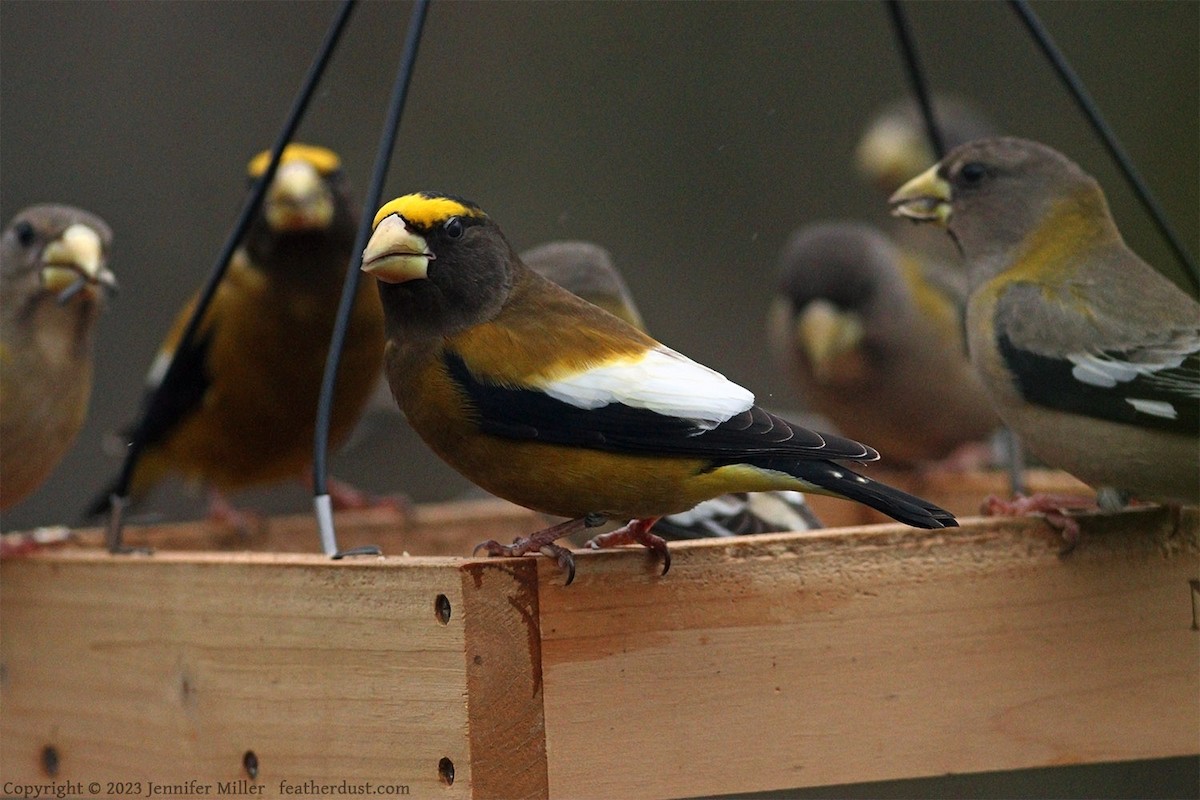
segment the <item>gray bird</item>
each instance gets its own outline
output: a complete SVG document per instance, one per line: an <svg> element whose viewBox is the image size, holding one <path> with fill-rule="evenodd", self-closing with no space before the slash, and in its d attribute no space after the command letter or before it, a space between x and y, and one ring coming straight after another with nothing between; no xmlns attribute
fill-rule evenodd
<svg viewBox="0 0 1200 800"><path fill-rule="evenodd" d="M86 418L92 385L94 327L108 292L115 290L116 280L106 264L113 235L107 223L91 213L65 205L37 205L21 211L4 231L0 254L0 485L0 509L10 508L36 490L49 476L74 441Z"/></svg>
<svg viewBox="0 0 1200 800"><path fill-rule="evenodd" d="M781 367L789 372L803 401L813 411L826 417L845 435L872 443L889 463L918 464L942 460L964 446L985 441L1000 423L964 353L958 308L962 301L958 288L940 281L940 271L928 269L928 262L907 256L875 227L863 223L835 222L809 225L794 233L780 253L777 297L769 317L771 346Z"/></svg>
<svg viewBox="0 0 1200 800"><path fill-rule="evenodd" d="M1200 304L1127 248L1112 218L1099 183L1066 157L1041 143L1012 138L992 138L965 144L899 189L891 200L896 215L944 226L963 252L969 276L967 327L970 358L1001 417L1036 455L1117 499L1128 495L1147 500L1192 504L1200 503Z"/></svg>

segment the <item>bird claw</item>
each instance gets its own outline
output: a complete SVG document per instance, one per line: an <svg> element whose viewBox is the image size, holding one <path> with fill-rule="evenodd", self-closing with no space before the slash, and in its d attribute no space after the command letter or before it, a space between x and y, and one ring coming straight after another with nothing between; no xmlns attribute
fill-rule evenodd
<svg viewBox="0 0 1200 800"><path fill-rule="evenodd" d="M592 514L560 523L536 532L527 537L516 537L511 545L503 545L494 540L488 540L477 545L472 552L473 556L485 551L490 557L517 557L532 553L539 553L555 559L561 569L567 572L567 579L564 585L569 585L574 581L575 569L573 556L568 549L553 543L558 539L582 528L588 528L603 524L604 518L599 515Z"/></svg>
<svg viewBox="0 0 1200 800"><path fill-rule="evenodd" d="M566 572L567 576L563 586L571 585L575 577L575 565L573 555L567 548L554 544L546 544L539 548L539 552L544 556L555 559L560 570Z"/></svg>
<svg viewBox="0 0 1200 800"><path fill-rule="evenodd" d="M595 550L629 544L639 544L647 548L659 556L663 563L662 575L668 574L671 564L671 554L666 540L649 531L658 518L645 520L633 520L624 527L594 537L587 542L586 546Z"/></svg>
<svg viewBox="0 0 1200 800"><path fill-rule="evenodd" d="M1075 549L1081 538L1081 529L1078 521L1066 512L1095 509L1097 505L1096 501L1088 497L1056 494L1036 494L1029 496L1018 494L1011 500L1004 500L994 495L989 495L981 505L980 512L986 516L1017 516L1039 514L1045 519L1046 523L1059 532L1064 543L1059 552L1059 556L1066 556Z"/></svg>

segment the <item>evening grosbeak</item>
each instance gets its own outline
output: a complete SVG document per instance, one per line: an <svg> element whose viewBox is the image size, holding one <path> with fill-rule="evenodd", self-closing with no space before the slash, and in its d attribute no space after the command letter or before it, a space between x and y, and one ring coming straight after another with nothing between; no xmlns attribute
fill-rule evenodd
<svg viewBox="0 0 1200 800"><path fill-rule="evenodd" d="M971 367L963 346L956 288L939 283L936 272L923 272L930 262L905 254L874 226L849 221L808 225L792 235L781 252L777 295L769 317L770 340L780 366L789 372L807 408L826 417L842 434L872 443L890 463L916 464L944 459L963 446L985 441L1000 423Z"/></svg>
<svg viewBox="0 0 1200 800"><path fill-rule="evenodd" d="M160 383L172 356L182 360L183 375L164 415L144 420L147 440L133 477L131 497L136 498L169 472L208 486L213 493L214 513L224 506L220 493L302 476L311 463L317 400L338 303L355 235L358 216L336 154L319 146L288 145L261 208L235 254L188 351L175 352L196 300L195 296L179 314L148 374L148 393ZM347 439L382 369L383 315L373 287L363 285L355 299L338 376L330 436L333 447ZM264 174L270 155L264 151L249 162L248 177L252 181ZM95 514L107 509L107 493L90 509Z"/></svg>
<svg viewBox="0 0 1200 800"><path fill-rule="evenodd" d="M1067 158L1043 144L1012 138L992 138L969 143L950 152L944 160L901 187L890 200L895 214L944 226L963 253L969 274L967 323L970 358L1001 416L1037 456L1114 497L1129 495L1146 500L1188 504L1200 503L1200 304L1133 253L1125 244L1110 215L1103 192L1097 182Z"/></svg>
<svg viewBox="0 0 1200 800"><path fill-rule="evenodd" d="M775 491L771 492L728 494L703 502L686 512L664 516L654 526L654 532L668 540L726 537L769 532L820 529L822 525L799 491ZM644 331L645 327L633 298L607 250L591 242L570 240L549 242L522 252L519 258L525 265L569 291Z"/></svg>
<svg viewBox="0 0 1200 800"><path fill-rule="evenodd" d="M0 253L0 510L15 505L43 483L72 444L86 418L92 383L93 330L107 293L115 290L116 282L106 264L113 234L106 223L91 213L64 205L37 205L21 211L4 231Z"/></svg>
<svg viewBox="0 0 1200 800"><path fill-rule="evenodd" d="M938 160L915 98L907 96L887 104L873 115L856 147L855 161L859 174L886 200L904 182ZM901 220L891 220L893 224L879 223L906 259L918 267L904 272L915 292L919 282L931 283L931 290L954 301L960 316L965 315L966 283L961 255L946 236L930 227L913 225ZM970 141L999 133L991 121L968 101L952 95L936 94L931 100L943 146L948 150ZM961 330L956 330L952 340L961 352L966 352Z"/></svg>
<svg viewBox="0 0 1200 800"><path fill-rule="evenodd" d="M761 410L749 391L655 341L638 329L574 295L523 265L491 217L466 199L430 193L402 195L377 212L374 232L363 254L363 270L377 278L387 326L386 370L393 393L413 428L437 454L485 490L523 506L571 519L507 546L489 540L480 546L492 555L549 554L573 575L571 553L553 542L562 536L610 517L632 520L627 526L592 540L595 547L638 542L657 551L669 568L668 546L649 530L660 516L686 511L702 501L730 492L786 489L822 492L863 502L909 524L933 529L957 524L951 514L920 499L856 474L834 460L873 460L879 455L871 448L843 438L814 433Z"/></svg>

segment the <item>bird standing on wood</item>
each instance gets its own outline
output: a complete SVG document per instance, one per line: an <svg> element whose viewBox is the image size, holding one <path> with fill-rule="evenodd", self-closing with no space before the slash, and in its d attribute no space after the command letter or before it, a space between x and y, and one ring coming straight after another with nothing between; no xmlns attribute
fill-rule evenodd
<svg viewBox="0 0 1200 800"><path fill-rule="evenodd" d="M73 443L86 418L92 385L93 331L107 293L114 291L117 283L107 264L113 234L107 224L91 213L65 205L39 205L25 209L14 218L3 233L0 266L0 509L8 509L29 495L44 482Z"/></svg>
<svg viewBox="0 0 1200 800"><path fill-rule="evenodd" d="M311 463L317 400L338 303L356 231L357 214L336 154L324 148L292 143L286 148L262 207L235 254L188 350L178 351L179 340L196 303L195 296L178 315L147 377L147 397L160 383L172 358L181 360L182 375L162 416L144 419L149 405L143 403L144 448L131 481L134 499L170 472L209 487L213 515L239 517L222 497L224 492L300 477ZM363 286L355 299L337 384L329 441L336 446L349 435L380 374L384 339L382 311L372 286ZM265 173L270 154L264 151L249 162L248 176L251 181ZM362 497L347 487L330 486L336 502L356 504ZM90 509L95 514L108 509L107 492Z"/></svg>
<svg viewBox="0 0 1200 800"><path fill-rule="evenodd" d="M1147 500L1189 504L1200 503L1200 304L1131 251L1122 240L1098 183L1069 159L1044 144L1013 138L994 138L967 143L899 189L891 199L895 215L943 225L964 254L969 277L967 324L970 357L1000 415L1036 455L1099 489L1110 502L1128 496Z"/></svg>
<svg viewBox="0 0 1200 800"><path fill-rule="evenodd" d="M653 531L666 539L713 538L781 531L798 531L820 529L822 525L802 493L794 491L728 494L702 502L690 511L664 516L655 524ZM644 331L642 317L630 292L607 250L593 243L584 241L553 241L522 252L519 258L524 264L558 285Z"/></svg>
<svg viewBox="0 0 1200 800"><path fill-rule="evenodd" d="M485 490L531 509L571 519L507 546L489 540L480 546L492 555L516 556L537 551L554 557L573 576L571 552L553 543L560 537L608 518L631 519L629 525L591 540L595 547L640 543L658 552L669 568L669 549L650 529L659 516L686 511L704 500L735 491L799 490L821 492L862 502L909 524L933 529L957 524L951 514L927 502L854 473L835 460L869 461L879 456L872 448L841 437L817 434L759 409L749 391L661 344L635 328L552 283L523 265L495 222L477 204L452 196L419 192L397 198L379 209L361 268L377 278L387 324L386 368L392 391L411 425L437 454Z"/></svg>

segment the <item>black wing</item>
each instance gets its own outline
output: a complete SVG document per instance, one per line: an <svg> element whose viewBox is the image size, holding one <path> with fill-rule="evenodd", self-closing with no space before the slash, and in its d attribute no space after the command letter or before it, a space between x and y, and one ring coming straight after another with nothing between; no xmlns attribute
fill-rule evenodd
<svg viewBox="0 0 1200 800"><path fill-rule="evenodd" d="M734 463L750 457L792 457L870 461L879 457L875 450L852 440L829 434L820 434L787 421L755 406L708 431L695 425L692 421L614 402L596 409L580 408L536 390L503 386L477 378L458 355L448 351L444 358L449 374L473 406L482 432L507 438L533 440L621 453L694 457Z"/></svg>
<svg viewBox="0 0 1200 800"><path fill-rule="evenodd" d="M1200 437L1200 334L1180 342L1072 354L1062 358L1039 354L1018 347L1003 332L997 337L1000 354L1015 377L1022 396L1030 402L1045 407L1108 421L1153 428L1181 435Z"/></svg>

